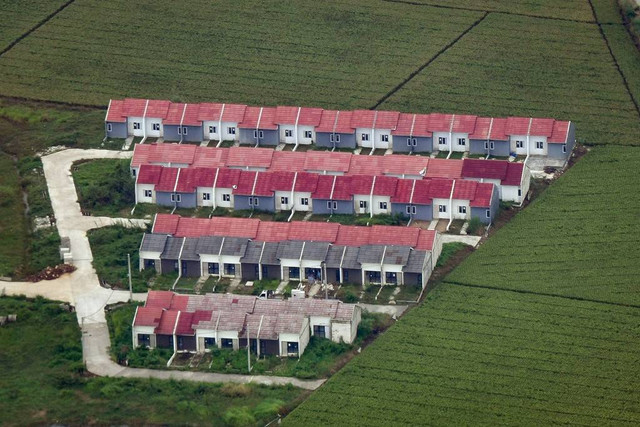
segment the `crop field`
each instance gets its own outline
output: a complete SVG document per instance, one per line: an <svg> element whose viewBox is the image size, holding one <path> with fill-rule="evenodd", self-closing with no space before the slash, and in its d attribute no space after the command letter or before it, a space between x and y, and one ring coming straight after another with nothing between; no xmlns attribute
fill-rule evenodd
<svg viewBox="0 0 640 427"><path fill-rule="evenodd" d="M48 15L64 4L65 0L23 0L19 1L11 0L0 0L0 33L0 51L7 47L11 42L34 26Z"/></svg>
<svg viewBox="0 0 640 427"><path fill-rule="evenodd" d="M502 14L489 14L482 22L385 102L380 108L414 111L443 111L489 115L518 115L556 118L575 121L577 140L593 144L615 144L640 145L640 116L628 92L596 25L577 22L550 20L540 26L540 19ZM640 65L640 55L625 37L623 25L604 26L607 34L611 34L614 48L629 75L629 81L636 77L633 85L637 90Z"/></svg>
<svg viewBox="0 0 640 427"><path fill-rule="evenodd" d="M214 3L202 0L185 3L169 1L142 2L78 0L0 58L0 94L104 106L111 97L135 96L189 100L214 100L260 104L293 103L345 108L370 106L428 58L432 56L482 16L481 12L430 8L424 13L415 13L410 5L363 0L347 2L302 0L295 3L227 0Z"/></svg>
<svg viewBox="0 0 640 427"><path fill-rule="evenodd" d="M640 309L520 293L446 285L438 288L429 295L425 304L410 312L285 419L285 425L379 425L390 426L443 424L452 425L539 425L562 424L599 425L638 425L640 421L640 391L637 386L640 379L636 350L640 344Z"/></svg>
<svg viewBox="0 0 640 427"><path fill-rule="evenodd" d="M458 283L528 291L604 301L615 303L640 305L640 266L637 261L640 257L640 237L637 233L640 216L640 199L636 181L640 159L640 148L599 147L594 149L548 189L526 209L515 217L448 276L446 280Z"/></svg>

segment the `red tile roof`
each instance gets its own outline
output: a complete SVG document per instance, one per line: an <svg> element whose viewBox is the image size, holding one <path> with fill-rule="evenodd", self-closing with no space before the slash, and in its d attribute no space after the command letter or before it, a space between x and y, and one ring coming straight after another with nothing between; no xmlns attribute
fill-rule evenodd
<svg viewBox="0 0 640 427"><path fill-rule="evenodd" d="M445 179L431 179L429 186L429 196L432 198L449 199L451 195L451 189L453 184L453 180Z"/></svg>
<svg viewBox="0 0 640 427"><path fill-rule="evenodd" d="M472 207L491 207L491 201L494 189L494 185L490 183L478 183L473 200L471 200L470 205Z"/></svg>
<svg viewBox="0 0 640 427"><path fill-rule="evenodd" d="M148 165L144 164L146 165L141 165L137 175L137 184L157 184L159 181L163 168L163 167L156 165Z"/></svg>
<svg viewBox="0 0 640 427"><path fill-rule="evenodd" d="M560 143L562 144L567 143L568 133L570 125L570 122L566 121L555 121L553 127L551 135L548 139L548 143Z"/></svg>
<svg viewBox="0 0 640 427"><path fill-rule="evenodd" d="M405 227L389 226L375 225L371 227L369 243L376 245L404 245L414 247L416 244L418 239L419 229L411 227Z"/></svg>
<svg viewBox="0 0 640 427"><path fill-rule="evenodd" d="M170 291L166 291L150 290L148 293L146 302L145 303L145 307L151 307L168 309L171 308L172 298L173 300L174 293Z"/></svg>
<svg viewBox="0 0 640 427"><path fill-rule="evenodd" d="M398 185L398 179L394 177L381 176L377 176L374 185L373 194L377 196L387 196L391 197L395 194L397 183Z"/></svg>
<svg viewBox="0 0 640 427"><path fill-rule="evenodd" d="M349 200L351 195L370 195L372 187L374 176L372 175L354 175L348 177L339 177L336 183L336 187L338 187L338 181L342 182L347 178L348 184L344 185L340 186L349 192L349 197L345 197ZM335 188L334 190L334 199L335 197ZM347 194L345 190L345 195Z"/></svg>
<svg viewBox="0 0 640 427"><path fill-rule="evenodd" d="M433 132L450 132L451 128L451 123L453 118L453 114L431 113L429 116L429 129Z"/></svg>
<svg viewBox="0 0 640 427"><path fill-rule="evenodd" d="M203 236L207 234L210 227L210 223L209 219L205 218L195 218L181 217L175 232L175 236L180 237L198 237Z"/></svg>
<svg viewBox="0 0 640 427"><path fill-rule="evenodd" d="M156 215L152 229L152 233L167 234L175 234L180 218L178 215L166 214L161 213Z"/></svg>
<svg viewBox="0 0 640 427"><path fill-rule="evenodd" d="M434 158L429 160L426 175L427 178L441 178L456 179L461 177L462 173L463 162L460 160Z"/></svg>
<svg viewBox="0 0 640 427"><path fill-rule="evenodd" d="M415 187L413 190L413 197L410 202L413 204L432 205L432 197L430 194L430 180L416 180L415 183Z"/></svg>
<svg viewBox="0 0 640 427"><path fill-rule="evenodd" d="M436 234L436 230L428 230L420 229L417 243L414 249L421 250L432 251L434 245Z"/></svg>
<svg viewBox="0 0 640 427"><path fill-rule="evenodd" d="M414 187L416 181L414 180L403 179L398 182L396 187L396 191L391 199L391 203L410 203L412 191ZM423 182L428 182L427 180Z"/></svg>
<svg viewBox="0 0 640 427"><path fill-rule="evenodd" d="M210 220L209 235L233 237L240 237L254 239L258 231L260 220L257 219L247 218L212 217Z"/></svg>
<svg viewBox="0 0 640 427"><path fill-rule="evenodd" d="M195 332L192 326L194 315L196 313L190 312L181 312L177 322L177 326L175 331L176 335L195 335Z"/></svg>
<svg viewBox="0 0 640 427"><path fill-rule="evenodd" d="M428 157L418 156L410 156L394 154L391 155L379 156L382 160L381 173L389 175L410 175L415 176L420 175L420 171L427 171L430 159Z"/></svg>
<svg viewBox="0 0 640 427"><path fill-rule="evenodd" d="M222 112L222 121L230 123L239 123L243 121L244 116L247 106L243 104L231 104L209 103L201 103L200 106L198 116L198 120L203 121L220 121L220 115Z"/></svg>
<svg viewBox="0 0 640 427"><path fill-rule="evenodd" d="M252 195L261 196L273 196L274 188L272 181L274 178L279 179L281 178L280 173L263 172L259 172L254 190Z"/></svg>
<svg viewBox="0 0 640 427"><path fill-rule="evenodd" d="M313 199L330 199L334 183L337 179L337 176L329 175L319 175L317 178L317 182L315 191L313 193Z"/></svg>
<svg viewBox="0 0 640 427"><path fill-rule="evenodd" d="M240 195L253 195L253 190L257 180L258 172L252 171L241 171L236 187L233 191L233 194Z"/></svg>
<svg viewBox="0 0 640 427"><path fill-rule="evenodd" d="M304 166L304 171L325 171L346 173L349 169L351 160L353 155L349 153L335 152L327 152L307 151Z"/></svg>
<svg viewBox="0 0 640 427"><path fill-rule="evenodd" d="M316 128L316 132L337 133L344 133L353 134L355 129L351 126L352 112L350 111L324 110L322 113L321 120Z"/></svg>
<svg viewBox="0 0 640 427"><path fill-rule="evenodd" d="M400 113L396 128L392 133L394 136L431 137L432 133L429 129L429 115L423 114Z"/></svg>
<svg viewBox="0 0 640 427"><path fill-rule="evenodd" d="M303 171L307 152L278 151L274 151L269 171L287 171L296 172Z"/></svg>
<svg viewBox="0 0 640 427"><path fill-rule="evenodd" d="M531 126L529 134L536 136L544 136L549 137L552 135L552 131L555 119L545 118L532 118Z"/></svg>
<svg viewBox="0 0 640 427"><path fill-rule="evenodd" d="M215 178L215 169L195 168L182 168L180 173L175 191L185 193L194 193L197 187L212 187L214 176Z"/></svg>
<svg viewBox="0 0 640 427"><path fill-rule="evenodd" d="M350 166L348 172L349 175L381 175L383 171L383 165L387 156L377 156L355 155L351 157Z"/></svg>
<svg viewBox="0 0 640 427"><path fill-rule="evenodd" d="M468 136L470 139L483 140L506 141L510 138L505 133L507 119L501 118L494 118L478 117L476 121L476 126L474 132Z"/></svg>
<svg viewBox="0 0 640 427"><path fill-rule="evenodd" d="M316 132L333 132L336 124L336 117L339 111L335 110L323 110L321 116L321 120L316 128Z"/></svg>
<svg viewBox="0 0 640 427"><path fill-rule="evenodd" d="M374 126L377 129L388 129L392 130L396 129L400 112L394 111L390 111L378 110L376 116Z"/></svg>
<svg viewBox="0 0 640 427"><path fill-rule="evenodd" d="M146 110L145 117L150 118L157 118L164 119L167 115L168 110L171 103L170 101L160 100L149 100Z"/></svg>
<svg viewBox="0 0 640 427"><path fill-rule="evenodd" d="M240 178L240 175L242 171L238 169L220 168L219 170L218 177L216 183L216 188L233 188L234 185L237 185Z"/></svg>
<svg viewBox="0 0 640 427"><path fill-rule="evenodd" d="M276 109L275 123L280 124L287 124L294 125L298 116L298 112L301 107L291 106L277 106Z"/></svg>
<svg viewBox="0 0 640 427"><path fill-rule="evenodd" d="M227 166L232 167L255 167L268 168L270 167L274 151L273 149L265 148L235 147L232 147L228 149L229 151L227 162Z"/></svg>
<svg viewBox="0 0 640 427"><path fill-rule="evenodd" d="M476 192L478 184L479 183L475 181L463 180L456 180L454 189L453 194L453 199L462 200L474 200L476 196Z"/></svg>
<svg viewBox="0 0 640 427"><path fill-rule="evenodd" d="M307 126L316 126L320 123L323 110L320 108L286 106L285 106L276 107L275 123L280 124L296 125L296 119L298 125Z"/></svg>
<svg viewBox="0 0 640 427"><path fill-rule="evenodd" d="M288 237L289 240L302 240L328 242L334 242L336 239L340 225L336 223L318 222L312 222L292 221L290 227Z"/></svg>
<svg viewBox="0 0 640 427"><path fill-rule="evenodd" d="M463 162L462 173L462 177L467 178L475 178L496 179L500 180L505 179L509 162L508 161L490 160L468 159L464 159Z"/></svg>
<svg viewBox="0 0 640 427"><path fill-rule="evenodd" d="M207 147L197 147L192 166L194 167L198 167L217 168L225 166L229 151L223 148Z"/></svg>
<svg viewBox="0 0 640 427"><path fill-rule="evenodd" d="M530 118L518 117L509 117L506 124L505 131L508 135L528 135L529 127L531 120Z"/></svg>
<svg viewBox="0 0 640 427"><path fill-rule="evenodd" d="M291 191L293 187L295 172L281 171L270 171L264 173L267 174L271 177L269 181L271 191Z"/></svg>
<svg viewBox="0 0 640 427"><path fill-rule="evenodd" d="M124 100L123 111L124 115L128 117L143 117L144 115L145 108L147 104L147 100L143 99L125 98Z"/></svg>
<svg viewBox="0 0 640 427"><path fill-rule="evenodd" d="M187 105L182 121L182 125L187 126L201 126L202 122L198 119L199 109L199 104L187 104Z"/></svg>
<svg viewBox="0 0 640 427"><path fill-rule="evenodd" d="M161 318L158 327L156 327L155 332L157 334L168 335L172 335L175 329L178 315L179 311L175 310L163 310Z"/></svg>
<svg viewBox="0 0 640 427"><path fill-rule="evenodd" d="M298 119L298 125L307 126L313 126L315 127L319 125L321 118L323 109L319 108L303 107L301 109L300 115Z"/></svg>
<svg viewBox="0 0 640 427"><path fill-rule="evenodd" d="M474 132L477 116L473 115L460 115L456 114L453 118L453 125L452 132L462 133L466 133L470 134Z"/></svg>
<svg viewBox="0 0 640 427"><path fill-rule="evenodd" d="M255 236L256 241L271 242L278 242L282 241L287 240L289 233L290 223L286 222L275 222L261 221L258 230L256 237Z"/></svg>
<svg viewBox="0 0 640 427"><path fill-rule="evenodd" d="M138 307L135 318L134 326L150 326L155 328L160 324L160 320L163 312L163 309L159 307L153 307L148 306L144 307Z"/></svg>
<svg viewBox="0 0 640 427"><path fill-rule="evenodd" d="M276 108L272 107L247 107L245 112L243 121L239 123L238 127L244 129L251 129L274 130L279 129L275 122L276 116Z"/></svg>
<svg viewBox="0 0 640 427"><path fill-rule="evenodd" d="M153 147L148 150L147 161L150 163L168 163L189 164L193 164L197 146L188 144L166 143L155 143L149 145Z"/></svg>
<svg viewBox="0 0 640 427"><path fill-rule="evenodd" d="M370 227L340 226L335 242L336 245L355 246L363 246L369 244L372 228Z"/></svg>
<svg viewBox="0 0 640 427"><path fill-rule="evenodd" d="M173 192L175 187L178 173L180 169L176 168L162 168L161 174L159 179L155 187L155 191L166 192Z"/></svg>
<svg viewBox="0 0 640 427"><path fill-rule="evenodd" d="M353 192L352 184L351 180L349 176L337 176L331 197L332 200L351 200Z"/></svg>
<svg viewBox="0 0 640 427"><path fill-rule="evenodd" d="M149 163L149 156L151 153L151 151L155 149L155 145L151 144L135 144L134 147L133 155L131 163L131 167L134 168L139 167L140 165Z"/></svg>
<svg viewBox="0 0 640 427"><path fill-rule="evenodd" d="M350 125L351 128L373 128L375 119L376 112L372 110L356 110L352 112L352 115Z"/></svg>
<svg viewBox="0 0 640 427"><path fill-rule="evenodd" d="M506 177L502 180L501 185L514 186L520 186L522 181L522 177L524 170L524 163L517 163L509 163L507 169Z"/></svg>
<svg viewBox="0 0 640 427"><path fill-rule="evenodd" d="M304 172L298 172L295 181L295 186L294 191L299 192L307 192L312 193L316 190L318 178L317 174L308 173Z"/></svg>
<svg viewBox="0 0 640 427"><path fill-rule="evenodd" d="M222 107L223 104L219 103L201 103L199 108L198 117L197 115L198 120L203 121L219 121Z"/></svg>
<svg viewBox="0 0 640 427"><path fill-rule="evenodd" d="M124 100L110 100L109 106L105 120L107 122L126 122L126 118L124 114Z"/></svg>
<svg viewBox="0 0 640 427"><path fill-rule="evenodd" d="M180 125L185 107L186 104L182 103L171 103L168 109L165 120L164 119L163 124L168 125Z"/></svg>

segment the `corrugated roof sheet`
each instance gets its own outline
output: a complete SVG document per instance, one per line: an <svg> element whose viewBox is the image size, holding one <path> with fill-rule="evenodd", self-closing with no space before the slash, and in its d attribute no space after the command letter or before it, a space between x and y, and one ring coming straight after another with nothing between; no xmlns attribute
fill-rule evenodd
<svg viewBox="0 0 640 427"><path fill-rule="evenodd" d="M161 234L145 233L140 248L140 252L163 252L166 242L167 238L167 234Z"/></svg>

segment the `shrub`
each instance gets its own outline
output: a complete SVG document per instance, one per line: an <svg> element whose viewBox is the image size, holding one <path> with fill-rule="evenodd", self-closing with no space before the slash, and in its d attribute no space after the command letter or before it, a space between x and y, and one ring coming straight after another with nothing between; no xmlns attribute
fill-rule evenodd
<svg viewBox="0 0 640 427"><path fill-rule="evenodd" d="M478 217L472 217L468 224L467 231L468 234L476 234L480 230L483 225Z"/></svg>
<svg viewBox="0 0 640 427"><path fill-rule="evenodd" d="M224 395L230 397L244 397L249 396L252 392L252 388L246 384L226 383L220 388L220 392Z"/></svg>
<svg viewBox="0 0 640 427"><path fill-rule="evenodd" d="M285 402L279 399L266 399L255 407L253 413L256 419L265 419L275 417L279 413L281 409L285 404Z"/></svg>
<svg viewBox="0 0 640 427"><path fill-rule="evenodd" d="M251 413L247 407L243 406L244 407L237 407L227 410L223 417L224 422L232 426L241 427L254 425L256 421L255 417Z"/></svg>

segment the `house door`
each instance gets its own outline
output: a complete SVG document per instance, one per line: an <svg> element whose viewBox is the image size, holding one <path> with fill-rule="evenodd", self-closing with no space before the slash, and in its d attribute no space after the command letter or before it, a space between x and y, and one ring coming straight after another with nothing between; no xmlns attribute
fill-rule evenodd
<svg viewBox="0 0 640 427"><path fill-rule="evenodd" d="M187 276L187 263L186 261L182 261L181 264L181 275L183 276Z"/></svg>

